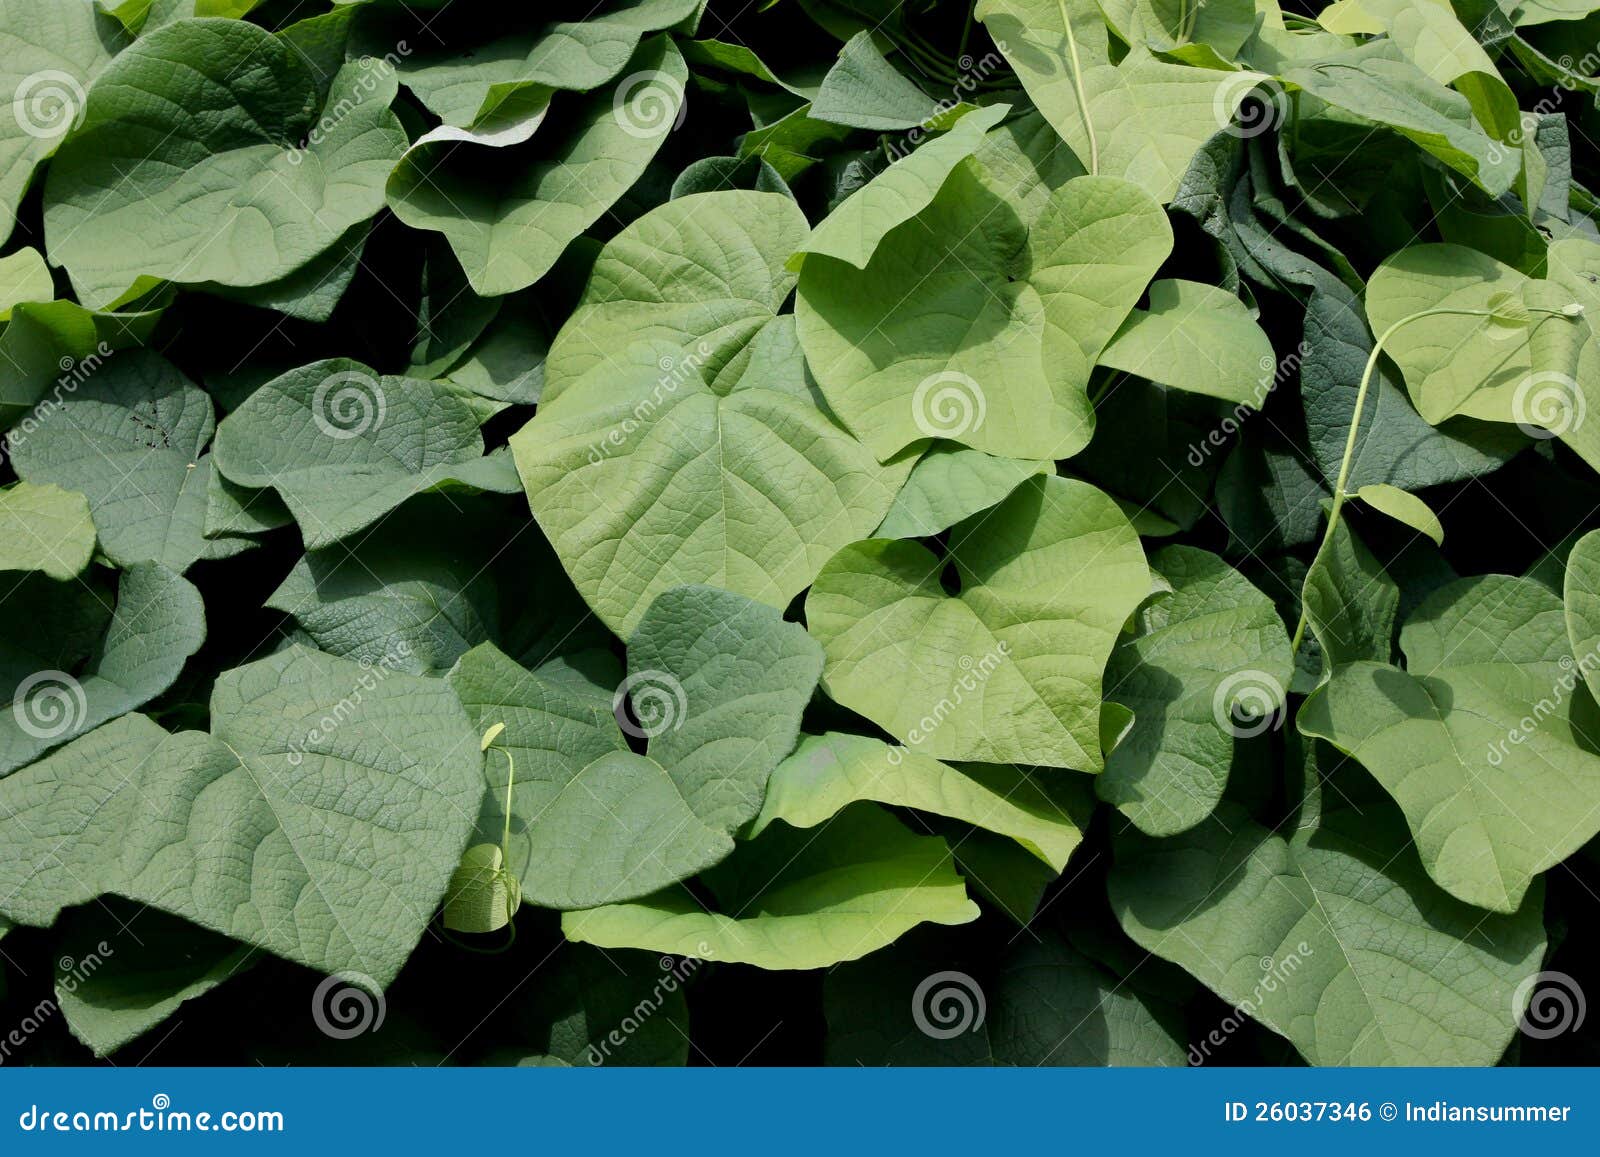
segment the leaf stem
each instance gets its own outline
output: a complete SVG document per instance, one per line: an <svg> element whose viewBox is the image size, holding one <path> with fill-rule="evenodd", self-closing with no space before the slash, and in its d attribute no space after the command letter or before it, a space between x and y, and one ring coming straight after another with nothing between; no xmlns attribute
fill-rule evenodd
<svg viewBox="0 0 1600 1157"><path fill-rule="evenodd" d="M1087 136L1089 149L1089 175L1099 175L1098 144L1085 90L1075 35L1064 0L1057 0L1058 9L1062 20L1069 52L1074 89Z"/></svg>
<svg viewBox="0 0 1600 1157"><path fill-rule="evenodd" d="M1366 399L1375 369L1386 345L1399 330L1416 321L1439 315L1496 317L1496 310L1481 308L1453 307L1437 307L1406 315L1391 325L1378 337L1368 358L1359 385L1325 530L1307 574L1321 562L1330 545L1340 519ZM1300 614L1291 645L1291 654L1298 655L1308 624L1308 610L1302 593ZM1564 316L1560 310L1536 309L1528 312L1554 316Z"/></svg>

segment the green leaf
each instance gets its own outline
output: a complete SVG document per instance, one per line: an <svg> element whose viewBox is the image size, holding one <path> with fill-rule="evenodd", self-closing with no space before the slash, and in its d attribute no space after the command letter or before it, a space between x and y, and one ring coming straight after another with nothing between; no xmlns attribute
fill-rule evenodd
<svg viewBox="0 0 1600 1157"><path fill-rule="evenodd" d="M1400 804L1429 875L1445 890L1468 903L1499 912L1517 911L1536 876L1574 852L1600 829L1600 819L1586 802L1600 783L1600 757L1592 755L1581 704L1570 693L1579 682L1559 599L1536 581L1494 575L1462 580L1438 590L1413 612L1400 635L1407 669L1361 661L1334 669L1332 678L1304 704L1298 717L1300 733L1324 739L1361 762Z"/></svg>
<svg viewBox="0 0 1600 1157"><path fill-rule="evenodd" d="M1495 1065L1516 1033L1521 982L1538 971L1545 949L1541 894L1531 895L1514 915L1487 915L1445 895L1425 877L1396 819L1384 811L1326 816L1321 827L1283 838L1256 824L1233 805L1225 805L1212 819L1174 839L1156 840L1131 832L1116 839L1108 891L1122 927L1140 946L1183 967L1229 1004L1286 1037L1309 1063L1320 1065Z"/></svg>
<svg viewBox="0 0 1600 1157"><path fill-rule="evenodd" d="M90 93L82 125L62 146L51 165L45 195L45 233L50 260L66 267L84 304L103 307L145 276L185 283L257 286L280 280L334 246L347 231L383 207L383 181L405 147L405 133L388 107L396 89L393 71L351 61L339 71L324 102L309 70L288 42L242 19L180 20L143 36L106 68Z"/></svg>
<svg viewBox="0 0 1600 1157"><path fill-rule="evenodd" d="M123 902L101 900L99 904L76 909L64 919L54 978L55 996L72 1034L102 1058L129 1044L176 1012L181 1006L250 967L252 948L159 911Z"/></svg>
<svg viewBox="0 0 1600 1157"><path fill-rule="evenodd" d="M1086 390L1091 369L1171 250L1172 231L1157 203L1127 181L1082 176L1056 189L1031 228L979 179L973 161L959 165L926 208L883 238L863 271L819 254L809 255L802 270L795 314L808 363L832 409L885 461L920 439L943 438L997 455L1041 459L1065 458L1084 448L1094 427Z"/></svg>
<svg viewBox="0 0 1600 1157"><path fill-rule="evenodd" d="M507 725L493 749L509 752L515 766L509 867L530 903L563 909L588 908L645 896L716 864L733 850L732 834L757 814L772 770L795 744L800 716L821 671L821 653L800 627L783 623L776 612L729 593L704 587L679 587L654 600L629 645L630 675L614 696L594 686L574 685L545 670L527 671L487 644L464 655L450 679L476 726ZM483 839L501 839L508 764L492 754L486 766L489 780L478 829ZM623 726L648 742L647 755L630 752L618 727L628 696L635 714Z"/></svg>
<svg viewBox="0 0 1600 1157"><path fill-rule="evenodd" d="M1380 483L1361 486L1354 495L1366 504L1428 537L1438 546L1443 546L1444 529L1438 518L1423 500L1408 492L1392 485Z"/></svg>
<svg viewBox="0 0 1600 1157"><path fill-rule="evenodd" d="M942 561L917 542L876 539L846 547L823 568L806 601L807 622L828 655L823 687L835 700L865 716L919 753L947 760L1033 764L1097 773L1104 767L1099 738L1101 675L1122 626L1149 590L1149 574L1137 536L1114 501L1086 483L1051 477L1027 482L995 509L953 529L948 560ZM947 595L940 576L948 568L960 581L959 594Z"/></svg>
<svg viewBox="0 0 1600 1157"><path fill-rule="evenodd" d="M461 392L445 384L379 374L350 359L330 359L294 369L262 385L220 425L215 448L219 471L239 486L274 489L293 514L308 550L325 547L372 525L412 496L444 488L513 493L517 486L506 454L484 456L478 417Z"/></svg>
<svg viewBox="0 0 1600 1157"><path fill-rule="evenodd" d="M1001 104L975 110L961 117L951 129L902 157L845 200L811 231L798 252L821 254L865 270L879 244L891 231L925 211L955 167L981 147L986 133L1004 119L1011 106ZM790 266L798 267L799 255Z"/></svg>
<svg viewBox="0 0 1600 1157"><path fill-rule="evenodd" d="M995 506L1031 476L1054 474L1053 463L1000 457L950 444L937 443L917 462L874 536L884 538L930 537L975 514Z"/></svg>
<svg viewBox="0 0 1600 1157"><path fill-rule="evenodd" d="M1400 597L1399 587L1342 518L1330 539L1306 573L1302 594L1308 625L1324 657L1322 670L1327 674L1340 665L1363 661L1387 664L1391 658Z"/></svg>
<svg viewBox="0 0 1600 1157"><path fill-rule="evenodd" d="M49 484L37 485L21 482L0 492L0 570L21 571L41 571L53 579L65 581L81 573L88 564L95 548L95 531L87 499L82 494Z"/></svg>
<svg viewBox="0 0 1600 1157"><path fill-rule="evenodd" d="M617 634L630 635L650 601L663 591L685 583L711 583L781 608L809 584L831 552L878 526L911 467L910 459L880 467L866 448L832 422L811 397L752 372L724 391L706 383L698 355L671 344L639 344L554 393L553 373L538 415L510 441L534 514L587 603Z"/></svg>
<svg viewBox="0 0 1600 1157"><path fill-rule="evenodd" d="M214 732L167 733L143 715L124 716L0 782L0 836L19 853L0 866L0 910L21 924L48 925L65 908L113 892L325 972L355 971L381 987L394 978L423 932L467 841L482 788L475 738L455 695L440 682L376 670L300 648L292 648L219 676L210 702Z"/></svg>
<svg viewBox="0 0 1600 1157"><path fill-rule="evenodd" d="M1169 386L1259 408L1274 382L1277 362L1271 342L1237 296L1217 287L1179 280L1160 280L1149 286L1150 310L1134 310L1099 358L1101 364Z"/></svg>
<svg viewBox="0 0 1600 1157"><path fill-rule="evenodd" d="M776 826L709 875L706 881L723 909L709 913L697 899L679 889L641 901L564 914L561 925L566 938L606 948L638 947L721 962L746 963L769 969L812 969L856 959L888 944L920 923L963 924L976 919L980 911L967 896L942 838L915 835L883 810L864 804L846 810L818 832Z"/></svg>
<svg viewBox="0 0 1600 1157"><path fill-rule="evenodd" d="M16 213L36 168L54 153L64 138L83 122L88 89L126 41L118 27L88 3L41 4L33 0L2 0L0 12L0 89L10 95L9 114L0 119L0 243L11 235Z"/></svg>
<svg viewBox="0 0 1600 1157"><path fill-rule="evenodd" d="M1127 179L1162 203L1171 200L1198 149L1228 124L1245 96L1268 77L1258 73L1217 71L1159 61L1142 45L1134 45L1117 65L1110 63L1107 32L1099 7L1090 0L980 0L976 13L1011 64L1028 95L1091 174Z"/></svg>
<svg viewBox="0 0 1600 1157"><path fill-rule="evenodd" d="M1154 596L1136 615L1133 634L1118 645L1107 670L1105 697L1134 711L1134 726L1107 758L1104 774L1094 782L1098 797L1113 804L1147 835L1170 835L1191 828L1209 815L1221 799L1233 763L1235 743L1267 732L1284 706L1293 665L1287 633L1271 600L1219 557L1189 546L1170 546L1153 556L1151 566L1171 588Z"/></svg>
<svg viewBox="0 0 1600 1157"><path fill-rule="evenodd" d="M811 115L817 119L870 130L902 130L922 125L940 111L935 102L886 59L875 43L873 33L864 30L851 37L839 51L837 59L827 73L813 99Z"/></svg>
<svg viewBox="0 0 1600 1157"><path fill-rule="evenodd" d="M573 240L591 226L639 179L675 124L683 102L688 70L669 38L659 37L644 43L626 66L628 74L613 91L599 91L583 97L558 96L552 103L562 119L560 136L497 148L445 140L418 142L394 167L387 186L388 205L407 226L442 233L460 261L474 292L491 297L525 288L545 276Z"/></svg>
<svg viewBox="0 0 1600 1157"><path fill-rule="evenodd" d="M616 235L601 251L578 304L552 344L546 363L546 402L638 343L660 343L677 347L667 355L694 368L719 395L727 396L745 373L758 335L770 329L796 281L783 265L805 236L805 217L790 197L742 190L686 196L653 209Z"/></svg>
<svg viewBox="0 0 1600 1157"><path fill-rule="evenodd" d="M42 407L31 431L15 430L9 441L14 466L23 481L60 486L86 495L102 553L119 567L154 560L180 573L201 557L221 557L234 551L228 545L208 542L203 535L211 461L205 449L215 428L211 399L168 362L152 352L140 351L117 354L50 407Z"/></svg>
<svg viewBox="0 0 1600 1157"><path fill-rule="evenodd" d="M52 301L55 296L53 279L43 257L36 249L25 247L0 259L0 321L8 320L13 306L23 303L39 303Z"/></svg>
<svg viewBox="0 0 1600 1157"><path fill-rule="evenodd" d="M629 63L644 35L677 25L696 11L698 0L628 0L574 21L553 21L536 28L474 42L477 28L447 25L404 54L397 63L402 82L446 124L459 127L474 125L529 88L590 91L616 78ZM380 23L365 30L362 42L374 50L394 42Z"/></svg>
<svg viewBox="0 0 1600 1157"><path fill-rule="evenodd" d="M1493 139L1477 125L1469 99L1439 84L1404 57L1391 41L1383 40L1284 72L1283 80L1368 124L1393 130L1496 197L1508 191L1521 169L1521 149Z"/></svg>
<svg viewBox="0 0 1600 1157"><path fill-rule="evenodd" d="M6 775L57 746L145 704L174 685L188 658L197 652L207 633L201 595L189 582L158 563L136 564L122 573L116 589L114 611L107 591L39 580L10 592L6 600L8 613L15 617L0 651L0 686L9 686L12 710L0 716L0 776ZM79 633L83 645L92 645L92 654L73 654Z"/></svg>
<svg viewBox="0 0 1600 1157"><path fill-rule="evenodd" d="M912 808L964 821L1012 839L1059 873L1082 840L1092 806L1087 784L1048 772L1039 777L1024 769L1001 765L951 765L862 736L830 733L804 737L798 748L773 771L764 804L749 833L753 839L779 818L793 827L812 828L825 823L850 804L864 800Z"/></svg>

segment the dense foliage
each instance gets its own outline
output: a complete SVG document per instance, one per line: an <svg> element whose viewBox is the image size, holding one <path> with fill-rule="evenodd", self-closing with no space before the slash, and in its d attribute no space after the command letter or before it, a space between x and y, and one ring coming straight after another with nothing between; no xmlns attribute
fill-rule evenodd
<svg viewBox="0 0 1600 1157"><path fill-rule="evenodd" d="M623 0L526 6L481 0L0 0L0 433L0 1062L306 1063L1475 1064L1594 1061L1584 1010L1600 904L1600 232L1596 226L1600 0L916 0Z"/></svg>

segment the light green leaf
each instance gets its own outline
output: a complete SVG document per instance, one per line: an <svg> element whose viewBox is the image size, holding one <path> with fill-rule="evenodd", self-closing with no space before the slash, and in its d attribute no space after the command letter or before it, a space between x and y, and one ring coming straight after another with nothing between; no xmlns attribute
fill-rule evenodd
<svg viewBox="0 0 1600 1157"><path fill-rule="evenodd" d="M482 788L476 739L455 696L442 682L383 672L298 647L219 676L210 702L213 733L167 733L143 715L125 716L0 782L0 835L19 854L0 864L0 910L21 923L49 925L63 908L109 892L148 904L324 972L354 971L386 986L418 941L468 840Z"/></svg>
<svg viewBox="0 0 1600 1157"><path fill-rule="evenodd" d="M831 552L878 526L911 466L910 459L880 467L866 448L834 424L812 399L751 373L725 392L705 384L695 355L659 345L634 345L551 396L553 376L539 412L510 442L535 516L557 551L574 584L599 616L617 633L628 636L655 595L678 584L708 582L781 608L809 584Z"/></svg>
<svg viewBox="0 0 1600 1157"><path fill-rule="evenodd" d="M369 526L414 495L449 487L513 493L517 486L506 454L486 456L477 416L461 392L445 384L378 374L350 359L329 359L292 370L260 386L219 427L216 446L218 467L229 480L241 486L275 489L294 516L307 549L322 548Z"/></svg>
<svg viewBox="0 0 1600 1157"><path fill-rule="evenodd" d="M545 401L552 401L571 384L612 361L636 342L657 342L677 348L667 356L696 370L719 395L728 396L750 362L752 342L772 323L796 281L783 265L805 236L805 218L792 199L778 194L739 190L690 195L655 208L618 233L599 253L581 300L555 338L546 361Z"/></svg>
<svg viewBox="0 0 1600 1157"><path fill-rule="evenodd" d="M850 804L864 800L911 808L964 821L1012 839L1059 873L1082 840L1092 806L1087 782L1049 772L1037 775L1013 766L968 764L958 767L863 736L830 733L803 738L798 748L773 771L764 806L748 833L753 839L777 819L797 828L813 828L825 823Z"/></svg>
<svg viewBox="0 0 1600 1157"><path fill-rule="evenodd" d="M1322 669L1325 675L1340 665L1363 661L1387 664L1391 658L1400 597L1400 589L1343 518L1305 575L1302 594L1308 625L1323 655Z"/></svg>
<svg viewBox="0 0 1600 1157"><path fill-rule="evenodd" d="M995 509L953 529L949 557L943 562L916 541L870 540L842 549L823 569L806 600L807 623L828 654L823 686L835 700L865 716L919 753L942 759L1046 766L1101 772L1100 720L1101 676L1123 623L1149 591L1149 574L1137 535L1113 500L1086 483L1052 477L1028 481ZM960 594L947 594L940 573L948 569L960 578Z"/></svg>
<svg viewBox="0 0 1600 1157"><path fill-rule="evenodd" d="M50 302L55 296L53 279L42 255L33 247L25 247L0 259L0 321L9 320L12 309L16 304Z"/></svg>
<svg viewBox="0 0 1600 1157"><path fill-rule="evenodd" d="M925 209L882 239L864 271L823 255L809 254L801 273L796 315L806 359L832 409L885 461L916 440L939 437L1002 456L1042 459L1067 458L1088 444L1094 422L1086 391L1091 369L1172 248L1172 233L1160 206L1133 184L1109 178L1079 177L1054 190L1031 228L1025 227L1012 208L979 180L974 161L963 161Z"/></svg>
<svg viewBox="0 0 1600 1157"><path fill-rule="evenodd" d="M1252 89L1269 78L1260 73L1219 71L1159 61L1143 45L1135 44L1118 65L1110 64L1107 31L1098 5L1091 0L980 0L976 13L1012 65L1028 95L1091 174L1128 179L1163 204L1174 196L1195 154L1205 142L1230 123L1239 104ZM1071 39L1064 20L1070 17Z"/></svg>
<svg viewBox="0 0 1600 1157"><path fill-rule="evenodd" d="M0 0L0 91L11 95L6 114L0 117L0 243L11 235L17 209L29 185L35 168L51 156L63 139L83 121L88 89L126 40L114 21L104 18L91 3L41 3L37 0Z"/></svg>
<svg viewBox="0 0 1600 1157"><path fill-rule="evenodd" d="M979 910L966 894L943 839L916 835L873 804L852 807L816 832L777 825L706 877L723 911L709 913L697 899L680 889L639 902L564 914L561 925L566 938L606 948L638 947L719 962L746 963L769 969L812 969L856 959L890 943L919 923L963 924L978 918Z"/></svg>
<svg viewBox="0 0 1600 1157"><path fill-rule="evenodd" d="M1107 758L1105 772L1094 782L1098 797L1113 804L1147 835L1170 835L1192 827L1210 814L1221 798L1233 763L1235 743L1267 732L1284 706L1293 665L1287 632L1271 600L1219 557L1189 546L1169 546L1155 555L1150 564L1171 588L1154 596L1136 615L1133 635L1120 643L1107 668L1105 698L1134 711L1134 726Z"/></svg>
<svg viewBox="0 0 1600 1157"><path fill-rule="evenodd" d="M1355 494L1364 503L1427 536L1437 545L1443 546L1444 530L1438 518L1422 499L1400 488L1384 483L1361 486Z"/></svg>
<svg viewBox="0 0 1600 1157"><path fill-rule="evenodd" d="M348 62L335 77L318 122L319 87L290 44L246 20L180 20L143 36L109 65L92 90L82 125L63 145L51 165L45 195L45 237L51 262L66 267L83 303L98 307L114 300L144 275L184 283L256 286L280 280L335 245L348 230L383 207L383 181L405 147L405 133L388 107L396 86L393 72Z"/></svg>
<svg viewBox="0 0 1600 1157"><path fill-rule="evenodd" d="M1212 819L1174 839L1156 840L1131 832L1116 839L1108 891L1122 927L1140 946L1185 968L1228 1003L1286 1037L1309 1063L1320 1065L1494 1065L1516 1034L1522 981L1539 970L1545 949L1541 894L1531 895L1514 915L1487 915L1445 895L1424 875L1398 821L1382 811L1325 817L1320 828L1284 839L1255 824L1241 809L1226 804Z"/></svg>
<svg viewBox="0 0 1600 1157"><path fill-rule="evenodd" d="M0 492L0 570L41 571L53 579L65 581L81 573L88 564L95 548L95 531L86 497L51 484L37 485L21 482Z"/></svg>
<svg viewBox="0 0 1600 1157"><path fill-rule="evenodd" d="M186 660L198 650L206 634L204 609L199 592L188 581L157 563L134 564L121 574L112 611L109 592L37 582L10 592L5 603L13 622L0 649L0 685L13 688L7 698L12 709L0 716L0 776L6 775L47 751L140 706L167 690L177 680ZM73 638L80 630L89 636L80 642L94 646L83 667L73 660ZM93 602L87 607L82 603L85 592Z"/></svg>
<svg viewBox="0 0 1600 1157"><path fill-rule="evenodd" d="M874 537L884 538L930 537L966 518L996 505L1030 477L1055 473L1052 462L999 457L949 444L939 443L917 462Z"/></svg>
<svg viewBox="0 0 1600 1157"><path fill-rule="evenodd" d="M1600 695L1600 532L1591 532L1578 540L1567 557L1563 581L1564 613L1572 655L1576 657L1579 670L1591 694Z"/></svg>
<svg viewBox="0 0 1600 1157"><path fill-rule="evenodd" d="M798 268L801 253L815 253L831 257L865 270L880 241L892 230L910 220L926 209L956 166L982 146L985 134L1004 118L1011 106L1002 104L975 110L961 117L951 129L900 158L849 197L812 230L789 267Z"/></svg>
<svg viewBox="0 0 1600 1157"><path fill-rule="evenodd" d="M1099 358L1101 364L1172 387L1254 407L1261 406L1274 380L1278 363L1270 340L1237 296L1215 286L1179 280L1159 280L1149 287L1150 310L1134 310Z"/></svg>
<svg viewBox="0 0 1600 1157"><path fill-rule="evenodd" d="M484 296L502 295L534 284L552 268L570 242L591 226L637 181L674 126L683 102L687 71L680 54L667 37L646 41L627 65L629 73L617 88L579 97L559 94L551 105L562 126L562 135L499 148L448 141L418 142L395 166L387 184L388 204L401 220L414 228L443 233L456 254L474 291Z"/></svg>
<svg viewBox="0 0 1600 1157"><path fill-rule="evenodd" d="M1600 786L1600 758L1591 753L1573 688L1579 683L1560 602L1547 588L1531 580L1494 575L1457 581L1435 592L1413 612L1401 633L1406 669L1363 661L1343 666L1300 708L1300 733L1321 738L1359 760L1400 804L1429 875L1454 896L1491 911L1512 912L1520 907L1534 877L1564 859L1600 831L1600 815L1590 803Z"/></svg>

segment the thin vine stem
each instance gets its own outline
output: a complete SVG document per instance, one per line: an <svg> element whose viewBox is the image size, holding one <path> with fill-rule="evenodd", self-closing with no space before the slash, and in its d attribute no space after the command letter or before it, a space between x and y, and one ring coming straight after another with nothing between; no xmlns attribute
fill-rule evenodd
<svg viewBox="0 0 1600 1157"><path fill-rule="evenodd" d="M1057 0L1058 8L1063 24L1069 52L1074 89L1087 136L1089 148L1089 175L1098 175L1099 163L1097 139L1083 82L1081 65L1075 35L1064 0Z"/></svg>
<svg viewBox="0 0 1600 1157"><path fill-rule="evenodd" d="M1437 307L1405 316L1391 325L1378 337L1366 362L1357 393L1325 530L1307 574L1319 564L1328 550L1338 526L1343 506L1348 495L1346 491L1369 387L1384 348L1397 332L1413 322L1440 315L1491 317L1496 316L1496 310L1481 308L1453 307ZM1291 644L1291 654L1298 655L1308 624L1308 608L1302 595L1299 618ZM1558 310L1536 309L1528 312L1547 316L1571 316Z"/></svg>

